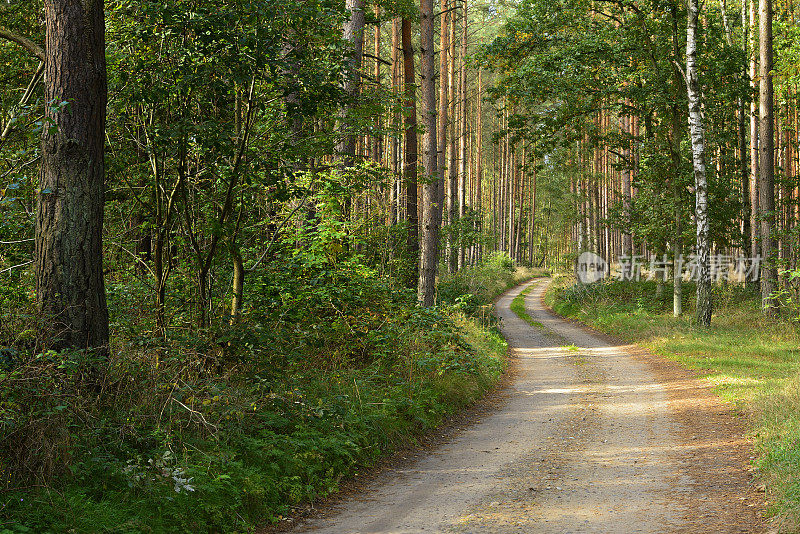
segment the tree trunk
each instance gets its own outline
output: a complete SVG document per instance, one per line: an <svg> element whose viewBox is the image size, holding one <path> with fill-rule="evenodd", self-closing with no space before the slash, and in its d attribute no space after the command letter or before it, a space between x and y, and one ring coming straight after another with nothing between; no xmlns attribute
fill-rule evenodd
<svg viewBox="0 0 800 534"><path fill-rule="evenodd" d="M750 189L751 256L755 257L761 254L760 249L761 243L759 218L759 185L760 181L759 160L759 132L758 103L757 99L758 87L757 75L758 71L758 32L756 26L756 0L749 0L749 11L750 41L751 45L749 69L752 97L750 108L750 174L751 178Z"/></svg>
<svg viewBox="0 0 800 534"><path fill-rule="evenodd" d="M389 197L389 225L392 226L401 219L398 207L398 192L397 187L399 180L400 165L399 158L399 145L398 136L392 134L391 139L391 166L393 173L391 183L391 189ZM401 22L399 18L395 17L392 21L392 49L391 53L392 71L392 86L395 96L399 98L400 84L400 62L399 58L400 40L400 32ZM392 125L399 130L401 119L394 110L392 113Z"/></svg>
<svg viewBox="0 0 800 534"><path fill-rule="evenodd" d="M624 218L622 254L626 256L631 257L633 253L631 227L631 172L630 161L631 155L629 134L630 136L630 117L626 111L620 121L624 138L624 148L623 153L625 161L621 171L622 177L623 217Z"/></svg>
<svg viewBox="0 0 800 534"><path fill-rule="evenodd" d="M442 178L447 165L448 141L447 137L449 120L448 109L449 70L450 24L449 20L452 15L449 11L450 5L446 0L442 0L442 8L440 32L440 57L439 80L439 110L437 139L438 143L437 165L439 173ZM444 180L440 179L438 185L438 198L445 198L446 193ZM440 226L442 222L441 201L438 206L440 212L438 217Z"/></svg>
<svg viewBox="0 0 800 534"><path fill-rule="evenodd" d="M772 234L772 226L774 222L774 147L773 130L774 126L772 69L773 65L772 21L772 0L759 0L759 33L760 55L759 92L759 165L760 169L759 192L759 204L762 266L761 273L761 292L764 314L775 315L777 311L776 301L772 296L775 290L776 273L773 263L776 259Z"/></svg>
<svg viewBox="0 0 800 534"><path fill-rule="evenodd" d="M448 140L447 168L448 180L447 190L448 192L447 203L449 231L449 238L447 244L447 254L448 270L452 273L458 269L458 247L457 242L459 233L457 228L458 214L458 177L457 154L457 141L458 137L456 117L456 92L457 84L455 67L456 37L456 11L450 13L450 38L448 51L440 50L440 54L449 54L448 75L448 96L447 103L450 120L450 136Z"/></svg>
<svg viewBox="0 0 800 534"><path fill-rule="evenodd" d="M458 196L458 214L459 220L463 220L465 209L465 195L467 180L467 102L466 98L467 70L466 62L468 21L467 14L467 2L464 2L462 12L462 38L460 52L459 106L460 112L459 163ZM465 251L463 233L465 229L461 227L459 232L458 251L458 269L463 268Z"/></svg>
<svg viewBox="0 0 800 534"><path fill-rule="evenodd" d="M234 243L231 248L231 257L233 265L232 298L231 302L230 321L232 325L238 323L241 313L245 273L243 261L238 245Z"/></svg>
<svg viewBox="0 0 800 534"><path fill-rule="evenodd" d="M45 342L50 348L105 348L108 344L108 314L104 287L102 255L102 231L104 204L104 153L107 92L103 2L99 0L45 0L46 35L45 90L46 118L54 126L43 131L41 177L37 206L35 248L36 296Z"/></svg>
<svg viewBox="0 0 800 534"><path fill-rule="evenodd" d="M696 317L698 325L710 326L713 307L711 291L709 238L708 193L704 152L705 146L700 97L700 87L696 63L697 45L697 32L699 13L698 0L688 0L686 60L686 71L689 106L689 122L695 182L696 207L695 212L697 227L696 253L698 268Z"/></svg>
<svg viewBox="0 0 800 534"><path fill-rule="evenodd" d="M434 61L434 25L433 0L421 0L421 37L420 41L421 53L421 91L425 132L423 140L423 159L425 178L423 185L423 203L421 233L421 247L418 292L418 301L424 306L433 306L435 299L435 289L439 247L439 227L436 218L436 205L438 201L437 144L436 134L437 129L436 95Z"/></svg>
<svg viewBox="0 0 800 534"><path fill-rule="evenodd" d="M401 36L403 52L405 111L404 177L406 184L406 215L408 224L407 241L408 258L411 268L411 272L407 279L411 288L417 281L418 272L419 230L417 204L417 129L416 94L414 54L411 36L411 23L409 19L403 18L401 25Z"/></svg>
<svg viewBox="0 0 800 534"><path fill-rule="evenodd" d="M483 181L483 160L482 156L483 142L483 121L482 94L483 88L482 71L479 66L478 75L476 103L476 123L475 155L476 161L475 166L476 186L476 202L475 209L477 214L475 231L479 235L483 235L483 229L482 193ZM477 244L476 257L476 264L482 258L483 248L483 241L482 240Z"/></svg>

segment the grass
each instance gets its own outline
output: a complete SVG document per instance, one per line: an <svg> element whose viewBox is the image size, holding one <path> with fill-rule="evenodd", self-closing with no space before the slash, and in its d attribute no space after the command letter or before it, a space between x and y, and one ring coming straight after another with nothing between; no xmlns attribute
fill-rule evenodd
<svg viewBox="0 0 800 534"><path fill-rule="evenodd" d="M510 307L511 311L515 313L519 317L531 326L540 327L544 326L539 322L532 318L527 312L525 306L525 299L529 292L534 288L528 287L512 300Z"/></svg>
<svg viewBox="0 0 800 534"><path fill-rule="evenodd" d="M389 286L382 277L358 265L330 269L302 264L274 272L261 284L253 279L252 308L243 313L242 323L224 332L227 347L181 336L156 345L146 332L130 340L117 333L100 390L85 382L86 353L15 354L14 360L0 360L0 534L39 533L149 532L242 533L289 515L296 506L336 493L341 481L394 450L412 443L448 416L479 398L499 380L506 365L507 344L493 326L463 307L464 299L454 294L453 303L420 309L414 292ZM475 285L492 278L501 280L470 299L481 305L529 274L498 257L493 264L474 269Z"/></svg>
<svg viewBox="0 0 800 534"><path fill-rule="evenodd" d="M692 320L694 309L694 286L684 287L684 317L672 317L672 296L669 285L663 295L657 295L656 284L647 282L631 283L611 282L589 286L574 286L566 279L560 279L551 287L544 300L559 313L581 321L624 340L635 343L697 371L718 395L734 404L747 415L757 454L755 464L767 490L769 512L781 525L782 532L792 532L800 528L800 330L794 323L764 317L759 311L760 297L755 291L735 286L715 288L715 314L710 328L697 327Z"/></svg>

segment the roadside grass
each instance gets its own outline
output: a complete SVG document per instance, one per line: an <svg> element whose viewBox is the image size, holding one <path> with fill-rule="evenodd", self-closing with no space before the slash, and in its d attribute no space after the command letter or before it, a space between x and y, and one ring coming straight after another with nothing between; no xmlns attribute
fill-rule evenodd
<svg viewBox="0 0 800 534"><path fill-rule="evenodd" d="M18 354L12 363L0 362L0 534L76 532L243 533L288 516L294 508L336 492L342 480L375 463L379 457L408 444L458 410L475 401L498 382L506 365L507 344L493 325L474 312L529 273L498 257L474 278L503 280L469 300L479 305L470 309L457 298L433 308L419 308L414 291L390 286L386 280L363 266L343 264L334 269L306 263L282 265L263 280L253 280L252 307L245 310L240 324L220 334L228 342L222 351L216 343L176 336L167 343L153 341L145 331L130 339L118 328L101 392L82 383L85 353ZM117 321L124 321L119 296L111 308Z"/></svg>
<svg viewBox="0 0 800 534"><path fill-rule="evenodd" d="M716 393L746 413L756 446L757 457L754 463L766 488L771 516L775 516L782 532L795 532L800 526L800 328L791 322L763 317L759 309L760 297L756 291L738 286L715 287L715 313L710 328L697 327L693 322L695 287L688 283L684 288L684 317L672 317L672 289L669 284L659 296L655 282L607 282L586 286L574 285L569 278L560 278L548 290L545 301L559 314L579 320L601 331L639 345L697 371Z"/></svg>

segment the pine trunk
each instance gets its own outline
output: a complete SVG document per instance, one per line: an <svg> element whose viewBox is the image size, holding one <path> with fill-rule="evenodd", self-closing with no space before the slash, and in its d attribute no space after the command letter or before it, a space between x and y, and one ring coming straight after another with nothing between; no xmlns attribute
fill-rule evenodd
<svg viewBox="0 0 800 534"><path fill-rule="evenodd" d="M775 291L776 272L773 263L776 259L772 234L772 227L775 221L774 212L775 207L774 190L774 124L772 66L773 61L772 24L772 0L759 0L759 30L760 58L759 87L759 165L760 169L759 192L759 211L762 265L761 274L761 292L764 314L773 315L777 313L776 303L772 295Z"/></svg>
<svg viewBox="0 0 800 534"><path fill-rule="evenodd" d="M424 306L431 306L435 303L436 278L439 248L439 228L436 213L438 200L437 143L437 121L434 53L434 23L433 0L421 0L421 37L420 41L421 55L421 84L422 102L425 131L423 139L423 162L425 175L422 189L423 199L421 234L421 247L418 292L418 301Z"/></svg>
<svg viewBox="0 0 800 534"><path fill-rule="evenodd" d="M103 280L102 231L104 204L104 149L107 94L103 2L99 0L46 0L45 5L46 35L45 92L46 118L54 127L45 129L42 138L42 162L36 221L35 253L36 297L39 311L42 315L43 338L50 348L105 348L108 344L108 314Z"/></svg>
<svg viewBox="0 0 800 534"><path fill-rule="evenodd" d="M413 287L418 275L417 267L418 263L419 243L418 237L419 233L417 198L417 121L414 53L411 37L411 20L403 18L401 34L403 53L405 109L404 123L405 129L404 162L404 175L406 190L406 217L408 225L407 234L407 251L412 273L408 276L409 285Z"/></svg>

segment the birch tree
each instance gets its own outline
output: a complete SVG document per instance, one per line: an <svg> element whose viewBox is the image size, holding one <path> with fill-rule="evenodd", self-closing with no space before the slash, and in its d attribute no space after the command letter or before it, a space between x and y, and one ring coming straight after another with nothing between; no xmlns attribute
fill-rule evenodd
<svg viewBox="0 0 800 534"><path fill-rule="evenodd" d="M696 315L697 323L704 326L710 325L713 307L711 291L709 237L708 196L708 187L706 175L705 152L705 144L700 93L700 86L697 69L697 41L699 10L698 0L689 0L687 18L686 67L686 78L689 106L689 125L695 183L695 214L697 226L696 240L697 282L697 304Z"/></svg>

